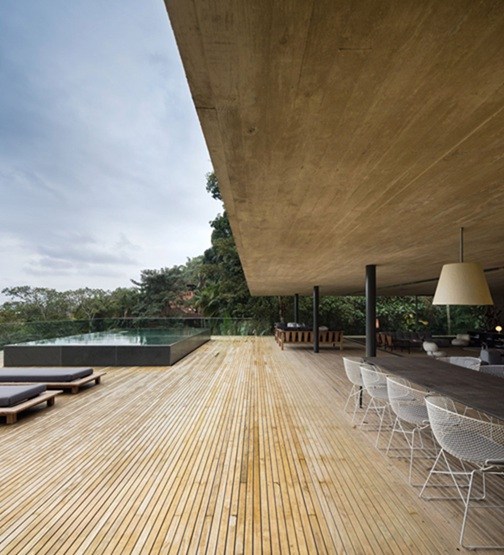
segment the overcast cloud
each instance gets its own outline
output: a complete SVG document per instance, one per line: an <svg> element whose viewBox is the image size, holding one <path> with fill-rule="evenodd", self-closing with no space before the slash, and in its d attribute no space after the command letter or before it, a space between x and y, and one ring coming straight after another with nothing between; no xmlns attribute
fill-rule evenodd
<svg viewBox="0 0 504 555"><path fill-rule="evenodd" d="M0 13L0 289L19 284L70 290L87 286L108 289L130 285L130 278L137 279L141 270L181 264L210 247L210 221L221 208L205 190L205 176L211 165L162 0L87 0L73 3L66 0L1 0Z"/></svg>

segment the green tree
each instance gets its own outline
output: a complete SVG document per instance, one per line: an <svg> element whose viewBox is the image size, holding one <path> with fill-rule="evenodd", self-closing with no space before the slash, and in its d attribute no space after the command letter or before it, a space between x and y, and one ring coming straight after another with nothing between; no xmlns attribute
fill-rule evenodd
<svg viewBox="0 0 504 555"><path fill-rule="evenodd" d="M209 223L213 229L211 237L211 247L204 252L201 269L202 282L195 299L198 307L206 316L226 318L253 318L257 323L256 330L263 330L272 326L272 322L278 319L278 297L252 297L248 288L240 259L238 254L227 214L225 210ZM217 179L214 173L209 173L207 177L206 189L215 199L222 200Z"/></svg>
<svg viewBox="0 0 504 555"><path fill-rule="evenodd" d="M342 330L347 334L363 334L365 327L365 301L364 297L358 296L321 296L319 307L319 323L331 329L338 330ZM300 322L310 326L312 325L313 311L312 298L308 296L300 297ZM292 311L289 311L289 318L292 318Z"/></svg>
<svg viewBox="0 0 504 555"><path fill-rule="evenodd" d="M76 290L67 292L67 298L71 301L73 308L73 316L77 319L86 319L90 321L97 317L102 315L107 312L111 293L101 289L81 288Z"/></svg>
<svg viewBox="0 0 504 555"><path fill-rule="evenodd" d="M172 266L174 267L168 268L142 270L139 282L132 279L132 283L138 287L138 298L135 310L136 315L141 316L172 316L180 313L179 307L183 301L182 296L187 290L184 268L183 266Z"/></svg>
<svg viewBox="0 0 504 555"><path fill-rule="evenodd" d="M109 296L106 308L106 317L123 318L127 318L132 316L139 301L139 293L137 288L133 287L127 288L118 288L112 291Z"/></svg>
<svg viewBox="0 0 504 555"><path fill-rule="evenodd" d="M68 318L71 311L71 304L67 294L49 288L45 288L25 286L19 286L2 289L2 293L13 300L3 304L3 310L15 316L16 320L29 321L43 321Z"/></svg>
<svg viewBox="0 0 504 555"><path fill-rule="evenodd" d="M220 192L220 189L217 177L214 172L206 173L206 178L207 180L206 185L206 189L211 195L213 199L223 201L222 196Z"/></svg>

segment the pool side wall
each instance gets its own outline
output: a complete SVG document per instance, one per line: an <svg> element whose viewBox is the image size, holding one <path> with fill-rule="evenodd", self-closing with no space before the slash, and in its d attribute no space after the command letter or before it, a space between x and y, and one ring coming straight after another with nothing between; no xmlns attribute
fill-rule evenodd
<svg viewBox="0 0 504 555"><path fill-rule="evenodd" d="M4 366L97 366L163 366L172 365L205 343L210 340L210 331L205 329L193 335L185 337L180 341L171 345L120 345L116 346L96 345L30 345L24 344L4 346Z"/></svg>

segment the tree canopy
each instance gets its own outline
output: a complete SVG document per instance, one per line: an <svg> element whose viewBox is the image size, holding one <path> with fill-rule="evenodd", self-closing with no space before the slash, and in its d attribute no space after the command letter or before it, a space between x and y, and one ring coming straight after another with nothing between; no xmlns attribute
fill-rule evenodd
<svg viewBox="0 0 504 555"><path fill-rule="evenodd" d="M97 318L160 317L195 315L228 319L252 319L255 333L264 333L272 330L275 321L293 321L293 299L289 297L254 297L250 295L226 211L222 205L222 212L211 221L211 246L200 256L189 259L182 265L142 270L138 280L132 280L132 287L109 291L87 288L61 292L47 288L24 286L5 288L2 292L10 299L0 306L0 322L25 322L73 319L92 320ZM382 330L402 331L428 329L435 333L446 332L447 314L444 307L434 307L428 297L378 297L377 312ZM334 329L344 330L348 334L362 334L365 326L365 297L341 297L327 296L320 299L320 323ZM480 307L450 307L451 328L454 333L471 329L488 327L493 311ZM206 190L214 199L222 201L218 180L214 172L206 175ZM300 299L300 319L308 325L313 317L311 296Z"/></svg>

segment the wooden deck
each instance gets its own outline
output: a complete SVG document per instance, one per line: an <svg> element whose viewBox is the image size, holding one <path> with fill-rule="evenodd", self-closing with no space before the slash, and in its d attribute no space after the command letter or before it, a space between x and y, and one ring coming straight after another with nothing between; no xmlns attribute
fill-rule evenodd
<svg viewBox="0 0 504 555"><path fill-rule="evenodd" d="M34 411L14 426L0 425L0 554L42 554L282 553L459 553L458 537L462 504L450 501L429 502L418 499L418 490L406 485L404 461L389 458L373 447L374 434L355 429L342 408L349 390L339 351L324 350L316 356L308 349L280 350L272 338L233 338L213 340L170 368L108 368L103 385L86 389L77 396L61 395L55 411ZM498 534L502 515L485 525ZM342 355L361 355L348 349Z"/></svg>

